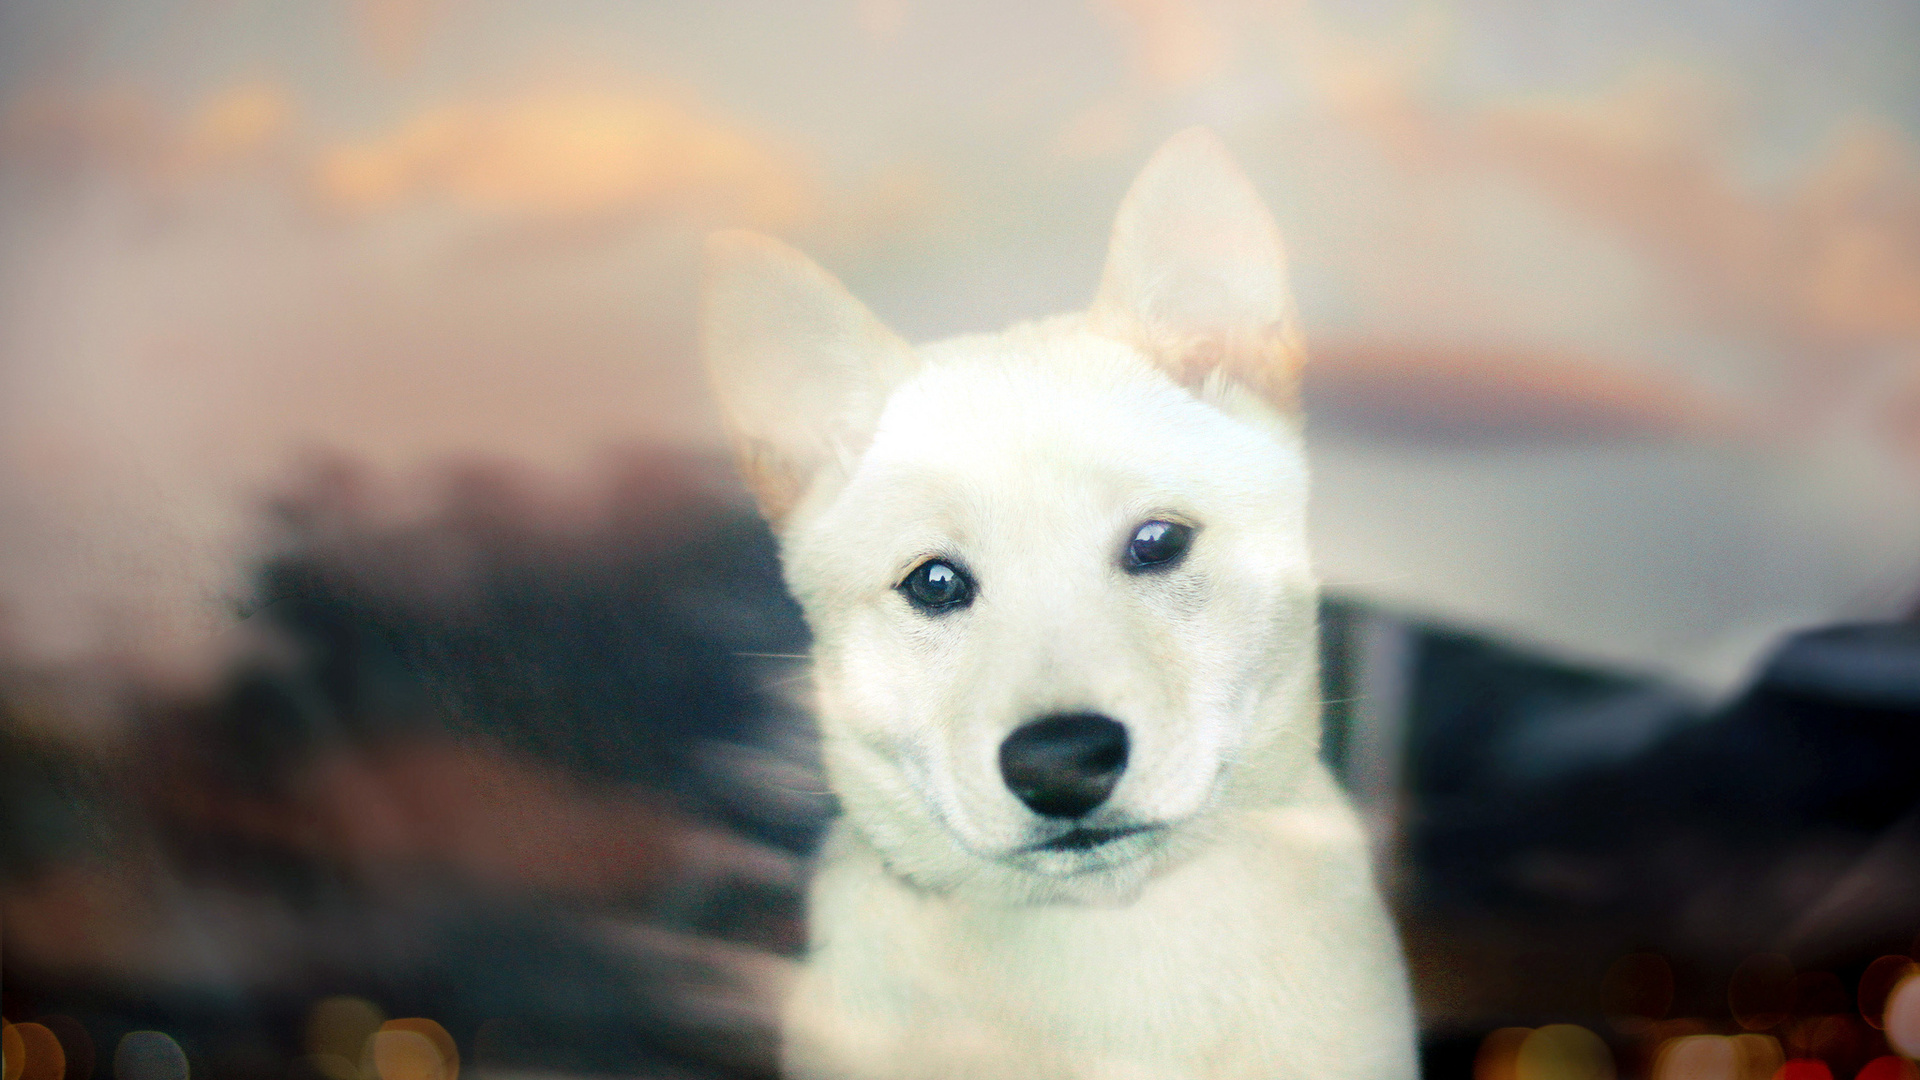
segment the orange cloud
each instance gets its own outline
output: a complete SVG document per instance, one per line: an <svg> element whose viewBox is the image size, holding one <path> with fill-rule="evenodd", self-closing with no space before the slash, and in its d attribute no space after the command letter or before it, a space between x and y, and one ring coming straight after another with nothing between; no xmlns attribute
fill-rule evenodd
<svg viewBox="0 0 1920 1080"><path fill-rule="evenodd" d="M355 213L381 209L419 200L440 199L474 210L548 217L576 217L615 213L720 215L774 226L797 218L807 200L795 162L739 129L700 116L664 98L581 91L545 93L505 101L455 104L429 109L380 139L331 149L320 156L316 172L318 190L332 206Z"/></svg>
<svg viewBox="0 0 1920 1080"><path fill-rule="evenodd" d="M1783 191L1769 192L1745 181L1737 172L1737 88L1677 71L1642 72L1607 94L1588 97L1545 97L1520 103L1451 109L1432 104L1426 90L1437 32L1416 26L1400 42L1372 47L1337 38L1301 13L1291 24L1291 37L1313 90L1344 124L1381 144L1405 169L1422 173L1519 176L1547 198L1630 243L1664 270L1705 319L1744 333L1759 330L1797 345L1808 355L1920 338L1920 156L1907 136L1886 124L1858 120L1840 131L1824 159Z"/></svg>
<svg viewBox="0 0 1920 1080"><path fill-rule="evenodd" d="M1511 179L1637 252L1684 316L1715 332L1783 348L1793 363L1786 389L1802 412L1834 405L1883 361L1888 349L1912 359L1920 353L1920 154L1910 136L1886 123L1863 117L1840 126L1826 152L1798 177L1772 189L1741 175L1740 86L1680 69L1643 70L1606 93L1457 106L1445 103L1443 71L1446 26L1436 19L1408 19L1388 40L1360 40L1331 30L1308 3L1286 8L1280 35L1310 93L1342 126L1375 142L1408 177L1438 191L1440 178L1477 185Z"/></svg>

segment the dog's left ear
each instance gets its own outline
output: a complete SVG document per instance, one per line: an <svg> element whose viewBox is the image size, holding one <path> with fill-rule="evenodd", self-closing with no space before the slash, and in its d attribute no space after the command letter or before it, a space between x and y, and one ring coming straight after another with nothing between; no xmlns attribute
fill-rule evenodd
<svg viewBox="0 0 1920 1080"><path fill-rule="evenodd" d="M865 448L892 389L918 368L918 356L826 271L799 252L772 238L732 229L715 234L708 239L701 316L702 352L742 475L768 522L778 526L817 481L843 475Z"/></svg>
<svg viewBox="0 0 1920 1080"><path fill-rule="evenodd" d="M1201 392L1219 378L1240 384L1283 411L1297 405L1298 372L1305 355L1299 339L1278 229L1263 202L1219 138L1206 128L1192 128L1173 137L1157 151L1130 188L1118 212L1099 292L1090 313L1096 329L1141 347L1182 384Z"/></svg>

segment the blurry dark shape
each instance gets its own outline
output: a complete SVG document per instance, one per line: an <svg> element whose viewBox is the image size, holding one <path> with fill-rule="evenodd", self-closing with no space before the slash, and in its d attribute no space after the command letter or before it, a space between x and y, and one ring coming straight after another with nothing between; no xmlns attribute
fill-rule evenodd
<svg viewBox="0 0 1920 1080"><path fill-rule="evenodd" d="M1621 958L1608 968L1600 989L1602 1011L1611 1017L1656 1020L1664 1018L1672 1006L1674 988L1672 968L1663 956L1650 953L1634 953Z"/></svg>
<svg viewBox="0 0 1920 1080"><path fill-rule="evenodd" d="M316 1003L308 1014L305 1030L305 1050L309 1056L324 1057L348 1063L357 1063L367 1040L381 1027L384 1017L378 1007L365 999L342 995L328 998Z"/></svg>
<svg viewBox="0 0 1920 1080"><path fill-rule="evenodd" d="M1857 707L1909 711L1920 709L1920 665L1914 658L1920 651L1920 621L1904 623L1843 626L1801 634L1767 668L1762 685L1777 692L1840 702Z"/></svg>
<svg viewBox="0 0 1920 1080"><path fill-rule="evenodd" d="M1764 953L1750 956L1736 968L1729 982L1728 1001L1733 1018L1742 1027L1752 1031L1762 1031L1776 1027L1790 1018L1794 1002L1794 966L1788 958L1780 954Z"/></svg>
<svg viewBox="0 0 1920 1080"><path fill-rule="evenodd" d="M1853 1007L1851 997L1837 975L1827 971L1806 971L1794 975L1793 1010L1795 1017L1810 1017L1851 1013Z"/></svg>
<svg viewBox="0 0 1920 1080"><path fill-rule="evenodd" d="M1796 1058L1818 1059L1831 1065L1836 1075L1852 1075L1877 1048L1872 1032L1851 1015L1831 1015L1806 1021L1789 1028L1786 1044L1790 1056Z"/></svg>
<svg viewBox="0 0 1920 1080"><path fill-rule="evenodd" d="M1391 441L1475 446L1546 442L1721 438L1740 435L1749 421L1732 404L1670 375L1628 369L1585 359L1516 354L1495 349L1437 348L1431 343L1337 342L1317 346L1305 376L1306 413L1314 423Z"/></svg>
<svg viewBox="0 0 1920 1080"><path fill-rule="evenodd" d="M96 1053L92 1039L85 1027L72 1017L58 1014L40 1016L37 1020L56 1036L63 1050L65 1058L65 1080L91 1080L96 1062Z"/></svg>
<svg viewBox="0 0 1920 1080"><path fill-rule="evenodd" d="M472 1062L477 1070L494 1070L512 1065L532 1055L535 1049L531 1035L524 1024L508 1018L493 1018L481 1022L475 1029L470 1045Z"/></svg>
<svg viewBox="0 0 1920 1080"><path fill-rule="evenodd" d="M1623 954L1658 951L1672 966L1673 1006L1705 1035L1739 1032L1728 988L1741 961L1761 951L1844 975L1843 1010L1852 1015L1852 985L1873 956L1907 945L1920 923L1920 771L1920 697L1906 697L1892 671L1920 669L1920 639L1906 622L1826 628L1785 639L1749 687L1716 709L1652 678L1583 667L1468 634L1406 622L1406 647L1371 658L1335 620L1329 632L1329 747L1344 749L1359 711L1342 701L1362 686L1395 683L1353 668L1380 662L1401 663L1406 737L1396 871L1406 885L1395 896L1428 1033L1423 1056L1428 1077L1465 1076L1487 1030L1579 1019L1616 1035L1627 1075L1640 1075L1647 1040L1683 1037L1675 1023L1622 1015L1620 976L1607 973ZM1883 1047L1859 1020L1808 1011L1829 981L1815 984L1801 1004L1790 982L1746 1017L1771 1021L1795 1057L1820 1057L1846 1077Z"/></svg>
<svg viewBox="0 0 1920 1080"><path fill-rule="evenodd" d="M123 1044L131 1070L162 1070L161 1030L198 1075L373 1080L376 1072L456 1074L459 1045L493 1017L479 1059L489 1067L724 1077L771 1073L773 996L801 936L798 856L813 844L829 813L805 718L790 695L807 633L781 586L772 541L720 462L641 451L609 462L601 488L568 501L551 479L478 464L449 471L443 499L424 517L387 514L368 479L342 462L322 463L275 506L282 537L244 624L248 648L210 700L145 699L127 752L107 756L25 737L17 725L0 722L7 1005L70 1012L105 1045Z"/></svg>
<svg viewBox="0 0 1920 1080"><path fill-rule="evenodd" d="M1877 958L1864 971L1858 984L1857 999L1860 1016L1871 1026L1877 1029L1884 1027L1884 1014L1889 997L1895 988L1906 979L1920 972L1920 966L1907 956L1894 954Z"/></svg>
<svg viewBox="0 0 1920 1080"><path fill-rule="evenodd" d="M190 1070L188 1058L177 1041L163 1031L137 1030L124 1035L117 1046L114 1061L114 1080L189 1080Z"/></svg>

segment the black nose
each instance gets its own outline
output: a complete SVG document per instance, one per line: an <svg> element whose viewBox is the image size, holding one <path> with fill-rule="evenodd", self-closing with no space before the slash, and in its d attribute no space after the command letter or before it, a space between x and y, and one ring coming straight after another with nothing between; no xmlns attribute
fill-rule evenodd
<svg viewBox="0 0 1920 1080"><path fill-rule="evenodd" d="M1050 817L1073 818L1088 813L1106 800L1126 767L1129 737L1122 724L1098 714L1064 714L1042 718L1018 728L1000 745L999 760L1004 780L1011 791L1034 812Z"/></svg>

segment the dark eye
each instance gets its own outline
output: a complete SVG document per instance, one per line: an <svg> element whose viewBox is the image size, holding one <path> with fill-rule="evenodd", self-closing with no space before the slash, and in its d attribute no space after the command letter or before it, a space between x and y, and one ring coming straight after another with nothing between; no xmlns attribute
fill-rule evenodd
<svg viewBox="0 0 1920 1080"><path fill-rule="evenodd" d="M1193 532L1191 527L1170 522L1156 520L1147 522L1137 528L1126 549L1125 564L1129 570L1142 570L1169 564L1179 559L1188 548Z"/></svg>
<svg viewBox="0 0 1920 1080"><path fill-rule="evenodd" d="M973 596L973 584L957 567L945 561L934 559L923 563L914 569L898 587L915 606L926 612L933 613L965 606Z"/></svg>

